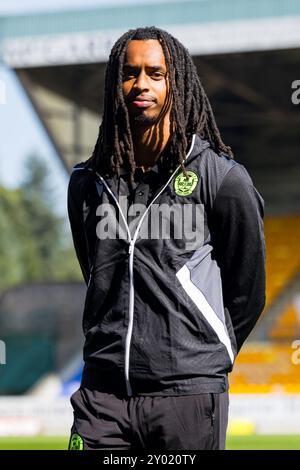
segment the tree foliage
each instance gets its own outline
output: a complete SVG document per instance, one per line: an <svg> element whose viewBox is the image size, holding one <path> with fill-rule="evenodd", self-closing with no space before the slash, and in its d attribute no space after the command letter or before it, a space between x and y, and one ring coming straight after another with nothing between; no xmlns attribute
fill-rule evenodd
<svg viewBox="0 0 300 470"><path fill-rule="evenodd" d="M0 185L0 290L25 282L51 281L82 280L82 275L76 259L68 222L65 218L57 215L53 207L53 192L50 186L47 166L34 154L27 157L23 183L16 189L9 189Z"/></svg>

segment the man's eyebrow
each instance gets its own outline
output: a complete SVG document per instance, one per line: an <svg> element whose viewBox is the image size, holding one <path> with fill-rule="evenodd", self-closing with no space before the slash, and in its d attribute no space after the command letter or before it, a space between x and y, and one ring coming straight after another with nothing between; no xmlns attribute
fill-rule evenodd
<svg viewBox="0 0 300 470"><path fill-rule="evenodd" d="M146 66L146 69L150 69L155 70L165 71L165 68L162 66L158 65L154 65L152 66ZM124 66L124 68L133 69L137 69L140 67L131 64L125 63Z"/></svg>
<svg viewBox="0 0 300 470"><path fill-rule="evenodd" d="M165 69L164 67L159 65L157 66L153 65L155 66L150 66L148 67L154 70L159 70L164 71ZM147 66L146 68L148 68Z"/></svg>

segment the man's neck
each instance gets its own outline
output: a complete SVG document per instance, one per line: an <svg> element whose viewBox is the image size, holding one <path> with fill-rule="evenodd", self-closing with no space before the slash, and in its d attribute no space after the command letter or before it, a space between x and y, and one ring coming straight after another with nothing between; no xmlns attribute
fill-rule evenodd
<svg viewBox="0 0 300 470"><path fill-rule="evenodd" d="M163 127L163 133L157 126L153 126L149 128L135 128L135 131L133 133L133 138L134 150L136 166L141 168L145 171L153 166L159 158L169 141L170 137L169 125Z"/></svg>

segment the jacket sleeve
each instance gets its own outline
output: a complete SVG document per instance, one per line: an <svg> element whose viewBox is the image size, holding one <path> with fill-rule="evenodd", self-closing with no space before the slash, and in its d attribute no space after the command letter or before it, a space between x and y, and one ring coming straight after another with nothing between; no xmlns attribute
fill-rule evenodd
<svg viewBox="0 0 300 470"><path fill-rule="evenodd" d="M88 255L88 247L84 223L83 212L84 196L80 176L79 179L77 173L75 170L71 175L69 182L67 196L67 204L69 221L75 250L76 254L86 285L88 284L90 268L90 263Z"/></svg>
<svg viewBox="0 0 300 470"><path fill-rule="evenodd" d="M247 171L243 165L237 163L228 172L223 180L215 198L212 210L212 241L217 262L221 272L224 306L228 311L231 318L237 344L237 354L250 333L262 312L265 305L265 290L266 286L265 263L265 244L263 220L264 216L264 201L259 193L255 188Z"/></svg>

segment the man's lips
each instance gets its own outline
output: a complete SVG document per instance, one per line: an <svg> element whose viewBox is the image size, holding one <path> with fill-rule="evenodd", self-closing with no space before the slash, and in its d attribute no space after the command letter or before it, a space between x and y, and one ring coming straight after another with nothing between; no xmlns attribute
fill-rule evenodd
<svg viewBox="0 0 300 470"><path fill-rule="evenodd" d="M143 108L147 108L151 106L154 102L151 100L152 101L143 100L145 101L139 100L135 100L131 102L134 107Z"/></svg>

